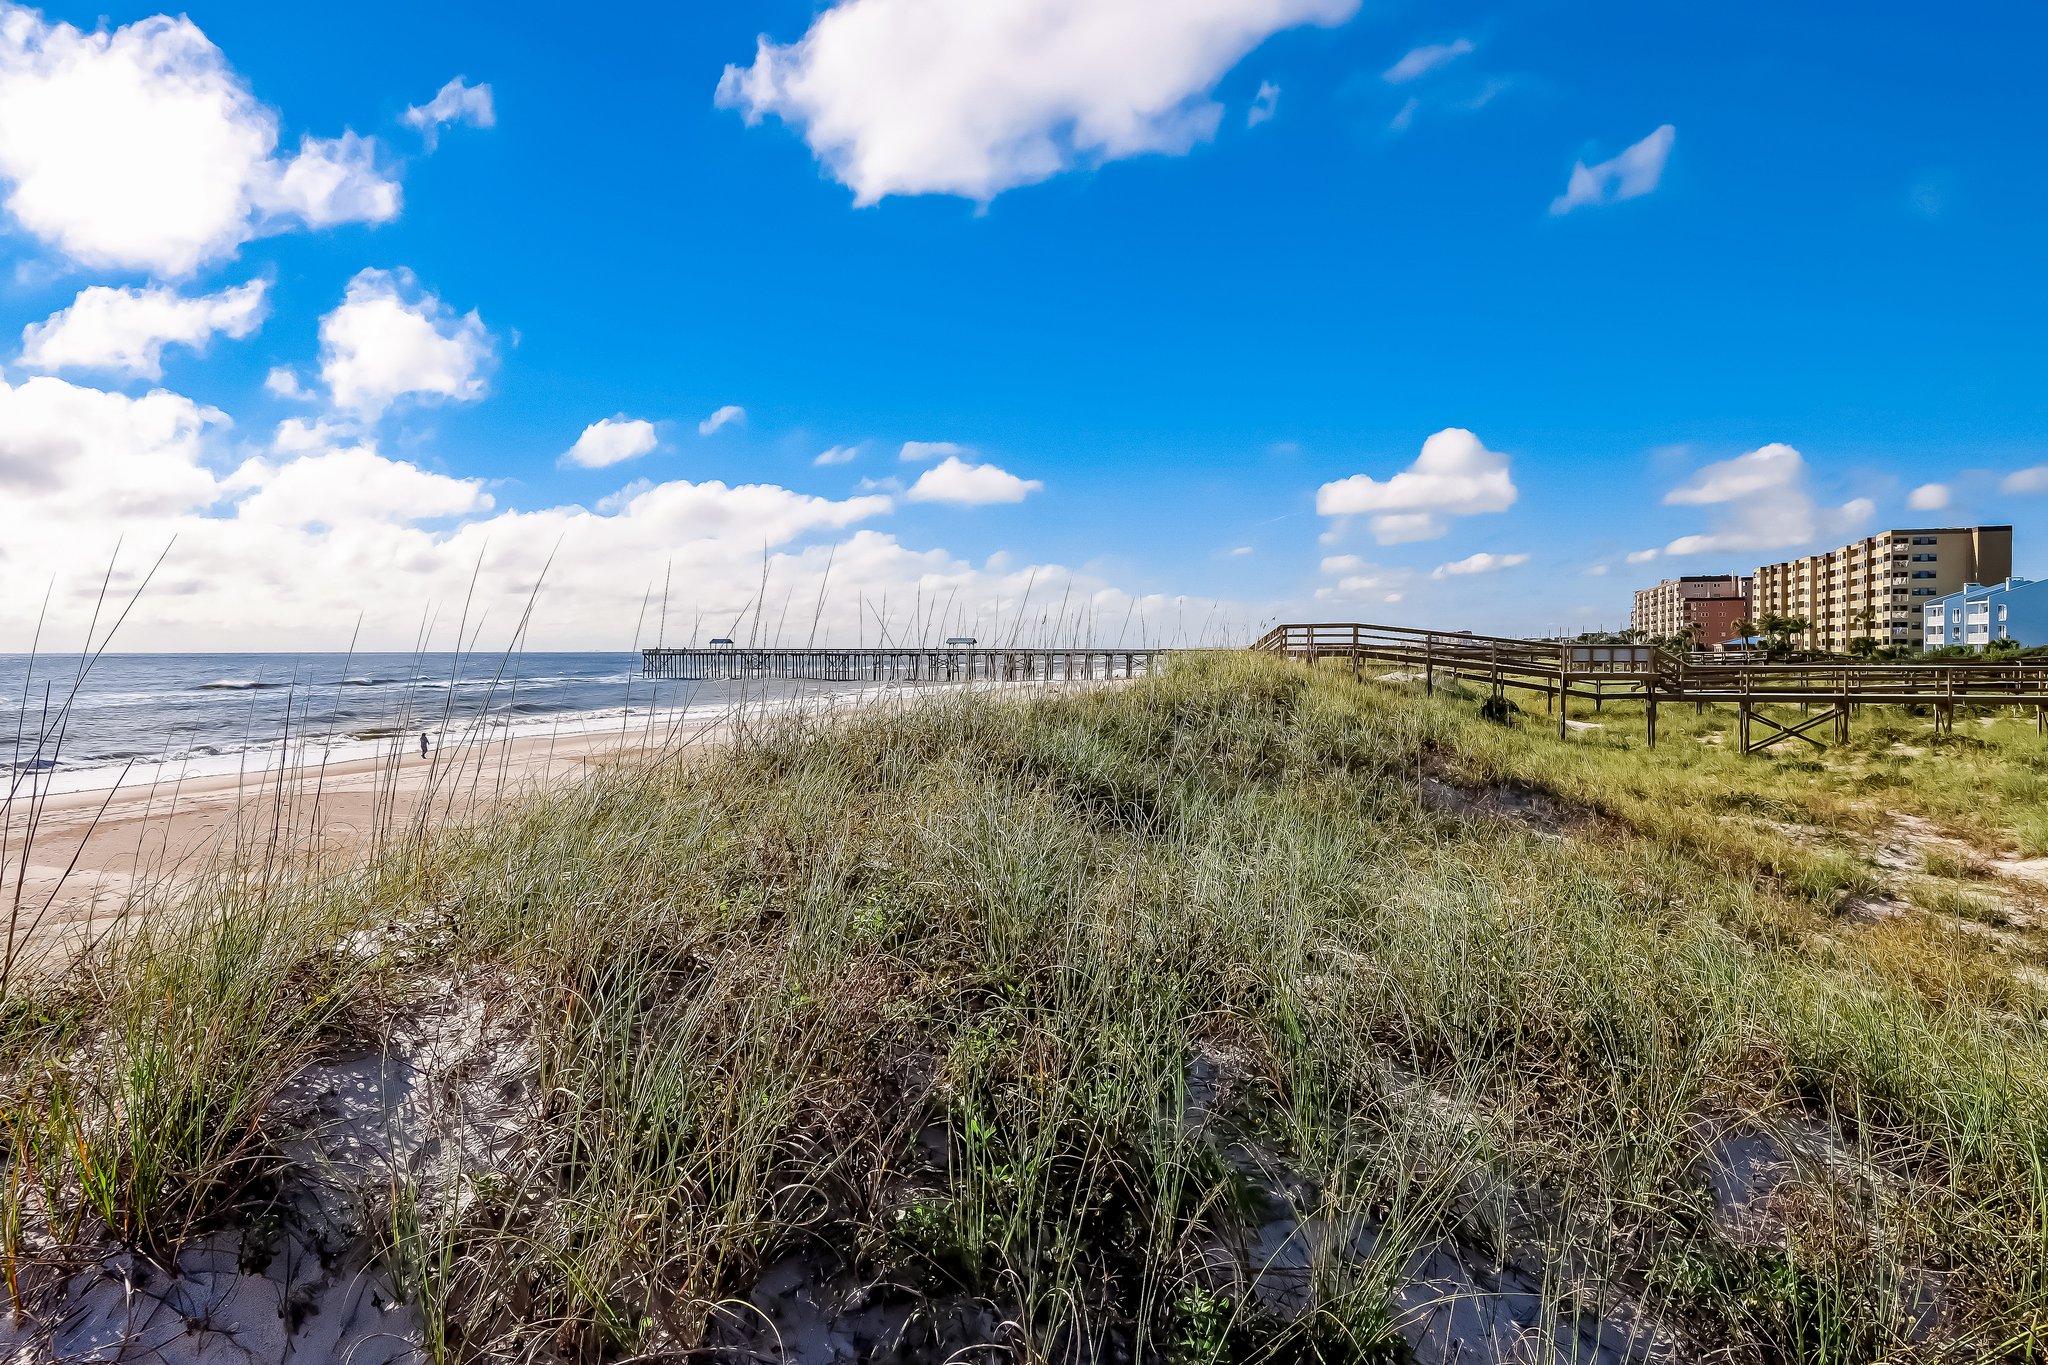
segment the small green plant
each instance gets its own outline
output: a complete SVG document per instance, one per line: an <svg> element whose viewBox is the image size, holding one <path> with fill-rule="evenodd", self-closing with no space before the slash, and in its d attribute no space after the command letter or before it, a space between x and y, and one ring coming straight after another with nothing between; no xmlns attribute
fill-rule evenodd
<svg viewBox="0 0 2048 1365"><path fill-rule="evenodd" d="M1179 1365L1220 1365L1236 1359L1232 1352L1232 1334L1237 1322L1237 1305L1228 1296L1197 1286L1185 1291L1173 1304L1172 1333L1167 1345L1169 1359Z"/></svg>
<svg viewBox="0 0 2048 1365"><path fill-rule="evenodd" d="M856 940L869 943L880 942L902 932L906 921L900 909L879 898L871 898L851 908L848 919L849 934Z"/></svg>
<svg viewBox="0 0 2048 1365"><path fill-rule="evenodd" d="M1880 1365L1906 1338L1900 1285L1882 1261L1823 1253L1806 1256L1778 1247L1706 1245L1692 1248L1659 1264L1656 1279L1700 1315L1734 1336L1761 1344L1771 1358L1827 1365Z"/></svg>

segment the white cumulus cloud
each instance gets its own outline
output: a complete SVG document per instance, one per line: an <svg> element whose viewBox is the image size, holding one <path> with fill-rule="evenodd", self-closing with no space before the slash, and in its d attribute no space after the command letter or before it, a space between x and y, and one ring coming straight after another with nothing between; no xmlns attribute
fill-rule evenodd
<svg viewBox="0 0 2048 1365"><path fill-rule="evenodd" d="M1008 639L1059 601L1068 630L1084 638L1162 639L1208 615L1211 605L1129 594L1080 570L994 555L978 566L942 548L909 546L866 524L894 510L890 496L820 497L769 484L636 480L589 505L498 506L482 480L381 454L360 432L326 419L281 427L269 453L221 474L236 454L227 415L162 389L135 398L40 375L15 386L0 382L0 573L15 591L0 595L0 649L27 648L49 586L54 588L42 641L80 641L117 542L113 592L122 597L166 544L172 550L115 643L122 649L342 648L360 620L362 649L412 649L422 622L437 621L429 647L449 645L461 601L472 600L471 622L488 622L481 647L504 647L540 583L529 648L610 648L723 634L789 644L875 642L883 625L896 640L959 634ZM653 607L666 581L674 585L665 618Z"/></svg>
<svg viewBox="0 0 2048 1365"><path fill-rule="evenodd" d="M47 536L60 540L93 525L108 525L184 511L213 501L219 483L204 461L203 437L229 423L224 414L162 389L136 398L77 385L52 377L37 375L12 388L0 380L0 550ZM37 562L33 555L8 556L17 573Z"/></svg>
<svg viewBox="0 0 2048 1365"><path fill-rule="evenodd" d="M746 421L746 412L743 407L736 405L723 405L697 424L699 435L708 436L726 426L735 424L744 426Z"/></svg>
<svg viewBox="0 0 2048 1365"><path fill-rule="evenodd" d="M1528 562L1531 557L1525 553L1498 554L1478 552L1458 560L1437 566L1432 572L1432 578L1491 573L1519 566Z"/></svg>
<svg viewBox="0 0 2048 1365"><path fill-rule="evenodd" d="M971 453L967 447L950 441L920 441L912 440L903 442L899 452L899 459L905 462L928 462L950 456L965 456Z"/></svg>
<svg viewBox="0 0 2048 1365"><path fill-rule="evenodd" d="M222 54L189 19L156 15L116 29L86 32L22 6L0 5L0 180L6 181L5 207L25 231L82 264L180 276L234 253L246 240L299 223L317 228L345 221L385 222L398 214L402 197L396 180L378 166L375 143L347 131L338 139L304 138L295 156L277 157L278 116L255 97Z"/></svg>
<svg viewBox="0 0 2048 1365"><path fill-rule="evenodd" d="M483 373L494 351L478 314L457 315L432 294L422 290L410 272L366 269L350 280L342 304L320 320L321 374L337 406L374 420L399 397L463 401L481 398L485 388Z"/></svg>
<svg viewBox="0 0 2048 1365"><path fill-rule="evenodd" d="M1406 588L1414 578L1414 572L1406 568L1393 568L1372 563L1355 554L1324 556L1319 563L1320 572L1336 581L1318 587L1313 594L1316 600L1326 602L1368 599L1383 603L1393 603L1402 600Z"/></svg>
<svg viewBox="0 0 2048 1365"><path fill-rule="evenodd" d="M561 464L587 468L603 468L648 454L658 446L658 435L653 423L640 419L630 419L621 414L602 419L586 427L572 446L561 458Z"/></svg>
<svg viewBox="0 0 2048 1365"><path fill-rule="evenodd" d="M1625 557L1626 562L1631 565L1651 562L1658 558L1662 552L1659 548L1648 548L1639 551L1629 552Z"/></svg>
<svg viewBox="0 0 2048 1365"><path fill-rule="evenodd" d="M823 467L847 463L858 457L861 448L859 444L842 444L830 447L816 456L813 462L814 466Z"/></svg>
<svg viewBox="0 0 2048 1365"><path fill-rule="evenodd" d="M237 482L257 484L257 490L238 504L237 515L242 519L299 527L346 527L368 522L400 524L458 516L492 508L493 500L479 480L455 478L384 457L365 445L324 450L273 468L263 461L236 471Z"/></svg>
<svg viewBox="0 0 2048 1365"><path fill-rule="evenodd" d="M950 193L985 203L1011 187L1042 181L1068 168L1152 153L1180 154L1213 135L1223 110L1209 95L1218 80L1273 32L1303 24L1338 25L1357 12L1357 0L1032 0L843 0L820 13L800 39L785 45L761 37L751 66L727 66L717 90L717 103L740 110L750 123L772 114L800 131L818 160L865 205L893 194Z"/></svg>
<svg viewBox="0 0 2048 1365"><path fill-rule="evenodd" d="M265 317L267 282L259 280L208 295L186 296L167 286L124 288L92 286L81 291L67 308L23 330L22 364L43 371L95 370L151 379L161 378L163 348L171 343L202 351L215 333L239 340L253 333Z"/></svg>
<svg viewBox="0 0 2048 1365"><path fill-rule="evenodd" d="M1427 437L1414 464L1382 481L1361 473L1319 487L1315 507L1320 515L1335 517L1370 515L1374 537L1384 545L1441 537L1449 529L1443 518L1501 512L1512 506L1518 497L1507 456L1490 450L1468 429L1448 428Z"/></svg>
<svg viewBox="0 0 2048 1365"><path fill-rule="evenodd" d="M1382 79L1391 85L1409 82L1440 68L1473 51L1475 45L1469 40L1461 37L1449 43L1422 45L1413 48L1383 73Z"/></svg>
<svg viewBox="0 0 2048 1365"><path fill-rule="evenodd" d="M1581 207L1611 203L1647 195L1657 188L1676 137L1674 125L1664 124L1611 159L1589 166L1582 161L1575 163L1564 193L1551 202L1550 213L1561 216Z"/></svg>
<svg viewBox="0 0 2048 1365"><path fill-rule="evenodd" d="M1733 458L1706 465L1664 497L1666 505L1719 507L1720 511L1714 531L1677 538L1662 548L1666 555L1782 549L1849 532L1868 520L1876 511L1873 501L1859 497L1837 507L1821 507L1809 488L1809 469L1801 452L1784 443L1772 443Z"/></svg>
<svg viewBox="0 0 2048 1365"><path fill-rule="evenodd" d="M336 139L303 138L297 155L277 168L275 174L259 187L257 204L272 213L294 216L310 227L321 228L348 222L385 222L397 216L402 202L397 182L382 177L376 168L377 150L375 141L346 131Z"/></svg>
<svg viewBox="0 0 2048 1365"><path fill-rule="evenodd" d="M1273 118L1277 111L1277 103L1282 89L1275 83L1270 81L1262 81L1247 112L1246 123L1248 127L1254 127Z"/></svg>
<svg viewBox="0 0 2048 1365"><path fill-rule="evenodd" d="M2000 492L2008 494L2034 494L2048 491L2048 465L2038 465L2015 471L2007 475L2000 483Z"/></svg>
<svg viewBox="0 0 2048 1365"><path fill-rule="evenodd" d="M1951 490L1948 485L1940 483L1928 483L1914 488L1908 495L1908 507L1913 510L1940 510L1946 508L1951 500Z"/></svg>
<svg viewBox="0 0 2048 1365"><path fill-rule="evenodd" d="M1029 494L1043 489L1042 481L1023 479L992 464L972 464L950 454L939 464L925 471L911 486L906 495L909 500L920 502L940 502L971 506L1022 502Z"/></svg>
<svg viewBox="0 0 2048 1365"><path fill-rule="evenodd" d="M427 151L435 150L441 127L461 124L482 128L494 128L496 120L493 92L489 84L468 85L463 77L459 75L446 83L427 104L407 107L402 121L420 132Z"/></svg>
<svg viewBox="0 0 2048 1365"><path fill-rule="evenodd" d="M271 445L279 453L299 453L331 447L356 435L358 430L352 422L323 417L311 420L292 416L279 422L273 433Z"/></svg>

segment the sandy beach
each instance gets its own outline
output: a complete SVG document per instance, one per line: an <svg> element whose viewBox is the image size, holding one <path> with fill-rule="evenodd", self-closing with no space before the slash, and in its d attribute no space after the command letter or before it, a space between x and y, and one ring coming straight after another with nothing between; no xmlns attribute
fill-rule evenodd
<svg viewBox="0 0 2048 1365"><path fill-rule="evenodd" d="M41 944L60 943L115 919L127 906L158 904L210 870L228 866L289 866L307 872L367 854L376 840L424 821L435 824L473 820L508 799L575 779L601 765L659 749L700 746L731 732L730 716L652 728L516 735L421 754L410 746L382 756L45 794L35 801L19 792L7 814L0 866L6 906L19 906L16 931Z"/></svg>

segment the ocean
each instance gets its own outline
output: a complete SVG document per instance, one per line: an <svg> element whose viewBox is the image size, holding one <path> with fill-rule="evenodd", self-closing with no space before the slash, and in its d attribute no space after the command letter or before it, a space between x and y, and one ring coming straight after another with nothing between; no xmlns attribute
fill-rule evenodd
<svg viewBox="0 0 2048 1365"><path fill-rule="evenodd" d="M739 706L830 705L876 685L816 682L654 682L641 677L638 654L605 652L517 655L278 653L107 654L90 663L81 682L78 657L0 655L0 766L12 771L11 788L31 776L40 791L82 790L131 783L377 756L401 745L416 750L422 731L436 747L524 734L575 734L612 727L626 730L713 717Z"/></svg>

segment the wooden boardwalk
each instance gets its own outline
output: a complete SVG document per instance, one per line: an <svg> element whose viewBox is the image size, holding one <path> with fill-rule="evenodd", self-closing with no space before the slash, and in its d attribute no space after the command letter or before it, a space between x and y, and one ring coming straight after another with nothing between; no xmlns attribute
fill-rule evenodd
<svg viewBox="0 0 2048 1365"><path fill-rule="evenodd" d="M1358 623L1277 625L1253 648L1311 662L1324 659L1349 660L1355 675L1369 662L1412 674L1429 690L1440 678L1485 683L1498 698L1513 690L1542 693L1563 737L1569 702L1590 701L1596 711L1609 699L1642 703L1648 743L1655 746L1658 707L1664 703L1725 704L1738 708L1738 745L1748 754L1794 738L1819 749L1824 727L1838 743L1846 739L1856 707L1871 705L1927 706L1937 731L1951 729L1957 707L2032 708L2038 728L2048 732L2048 662L1953 661L1784 663L1715 661L1676 654L1647 645L1595 645L1549 642ZM1797 720L1762 709L1786 704L1801 708Z"/></svg>
<svg viewBox="0 0 2048 1365"><path fill-rule="evenodd" d="M656 679L696 681L770 679L854 682L873 681L953 682L978 681L1078 681L1138 677L1158 670L1169 651L1145 648L1091 648L1057 649L993 648L978 645L904 648L834 648L768 649L736 647L642 649L643 676Z"/></svg>

